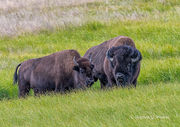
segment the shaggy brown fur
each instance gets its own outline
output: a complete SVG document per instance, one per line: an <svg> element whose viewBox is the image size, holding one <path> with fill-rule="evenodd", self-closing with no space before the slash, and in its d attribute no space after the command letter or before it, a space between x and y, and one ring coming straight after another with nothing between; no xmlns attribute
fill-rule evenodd
<svg viewBox="0 0 180 127"><path fill-rule="evenodd" d="M95 80L99 79L101 84L101 88L103 88L109 86L111 87L113 84L118 85L124 86L125 85L134 84L135 87L140 70L140 64L141 56L140 52L136 49L135 44L131 38L123 36L119 36L117 37L112 39L104 42L99 45L95 46L91 48L86 52L84 56L85 58L89 58L90 55L92 59L92 64L95 66L93 71L94 77ZM118 73L125 75L123 80L124 80L124 83L118 83L117 78ZM137 54L139 54L139 59L137 59L137 61L133 63L131 61L127 61L132 57L137 57ZM130 62L132 63L130 67L131 68L133 69L131 73L126 71L125 69ZM121 56L125 56L121 61L116 58L121 57L123 57ZM128 76L127 77L125 73L129 73L130 75ZM110 60L110 57L112 57L113 61ZM114 62L114 67L112 66ZM126 77L127 79L126 81L125 79ZM113 56L108 56L111 55ZM124 70L123 68L124 66Z"/></svg>
<svg viewBox="0 0 180 127"><path fill-rule="evenodd" d="M81 58L79 54L76 50L64 50L44 57L33 59L28 60L23 62L17 66L14 75L14 82L15 84L18 80L19 92L19 97L23 97L27 94L28 94L31 87L34 91L35 95L39 93L44 93L47 91L64 92L67 90L78 88L83 88L93 83L92 76L92 66L90 62L87 58ZM20 66L19 71L17 75L18 67ZM73 61L74 57L77 60ZM83 73L81 72L84 71Z"/></svg>

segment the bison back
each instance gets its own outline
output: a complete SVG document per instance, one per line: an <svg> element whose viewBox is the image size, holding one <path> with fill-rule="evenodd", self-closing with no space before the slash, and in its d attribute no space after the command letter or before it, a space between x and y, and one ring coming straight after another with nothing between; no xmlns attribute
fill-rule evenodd
<svg viewBox="0 0 180 127"><path fill-rule="evenodd" d="M74 65L73 61L74 55L76 58L80 58L80 57L79 53L75 50L65 50L63 51L57 52L53 54L43 57L35 59L33 59L23 62L19 71L20 75L20 79L24 80L30 84L32 88L35 87L48 88L53 86L54 87L56 86L54 85L61 82L65 85L69 85L65 83L69 80L72 76L73 69L72 69Z"/></svg>

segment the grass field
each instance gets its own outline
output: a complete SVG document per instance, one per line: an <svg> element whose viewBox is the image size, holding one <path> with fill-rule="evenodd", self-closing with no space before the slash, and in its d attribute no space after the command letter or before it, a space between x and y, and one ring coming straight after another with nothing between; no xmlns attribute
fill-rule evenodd
<svg viewBox="0 0 180 127"><path fill-rule="evenodd" d="M78 8L78 9L87 14L84 18L87 22L79 23L80 25L73 24L73 21L65 27L59 26L53 26L53 31L45 27L41 29L37 28L36 32L32 33L25 33L31 31L22 30L24 34L17 36L3 36L7 33L2 33L0 40L0 126L6 127L27 126L25 127L34 126L32 127L41 126L92 126L139 126L164 126L174 127L180 125L180 21L180 2L177 0L150 0L122 1L111 0L104 2L94 2L86 4L74 5L66 5L68 9ZM100 90L98 81L92 88L85 91L78 91L65 95L55 95L36 97L32 97L33 93L25 99L17 99L18 92L17 85L13 87L13 74L18 63L28 59L44 56L52 53L66 49L75 49L79 51L82 56L87 49L119 35L128 36L133 39L137 47L141 52L143 57L140 75L138 79L138 84L136 89L114 89L105 91ZM12 35L16 35L12 29ZM84 7L86 11L82 11Z"/></svg>

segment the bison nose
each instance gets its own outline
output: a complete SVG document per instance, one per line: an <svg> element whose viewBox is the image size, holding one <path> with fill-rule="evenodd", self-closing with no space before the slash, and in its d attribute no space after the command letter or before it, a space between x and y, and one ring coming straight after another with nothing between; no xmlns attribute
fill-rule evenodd
<svg viewBox="0 0 180 127"><path fill-rule="evenodd" d="M94 80L93 79L90 79L86 80L86 82L87 86L91 86L94 82Z"/></svg>
<svg viewBox="0 0 180 127"><path fill-rule="evenodd" d="M125 79L125 75L121 73L117 73L116 76L117 81L120 83L124 83Z"/></svg>

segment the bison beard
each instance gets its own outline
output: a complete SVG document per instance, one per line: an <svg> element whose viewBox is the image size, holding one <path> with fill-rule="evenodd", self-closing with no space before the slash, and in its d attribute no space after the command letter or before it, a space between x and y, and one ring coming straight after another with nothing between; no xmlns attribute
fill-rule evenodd
<svg viewBox="0 0 180 127"><path fill-rule="evenodd" d="M23 62L17 66L14 75L14 85L17 81L18 83L19 93L19 97L23 97L28 94L31 88L34 90L35 95L44 93L48 91L53 91L62 93L68 90L75 89L84 88L88 85L89 85L93 84L93 80L92 73L93 66L87 58L81 58L79 54L76 50L63 50L65 51L57 52L55 53L47 56L35 59L31 59ZM18 73L18 69L19 67L19 71Z"/></svg>
<svg viewBox="0 0 180 127"><path fill-rule="evenodd" d="M132 86L136 86L137 80L140 70L140 62L142 58L141 53L137 50L133 41L133 40L127 37L123 36L119 36L117 37L112 39L108 41L106 41L99 45L95 46L91 48L86 52L84 56L85 58L89 58L90 54L92 58L92 64L95 66L93 70L93 76L95 80L95 82L98 78L100 80L101 88L108 87L112 87L113 85L122 86L124 86L122 87L132 84L134 85Z"/></svg>

